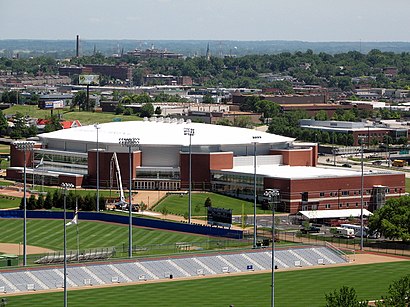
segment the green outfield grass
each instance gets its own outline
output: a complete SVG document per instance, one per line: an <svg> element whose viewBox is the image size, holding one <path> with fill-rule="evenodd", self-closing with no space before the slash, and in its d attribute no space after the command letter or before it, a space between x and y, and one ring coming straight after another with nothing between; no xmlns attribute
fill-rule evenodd
<svg viewBox="0 0 410 307"><path fill-rule="evenodd" d="M80 245L80 249L117 246L120 247L128 242L128 225L111 224L99 222L81 221L80 219L79 223ZM27 222L27 244L61 251L63 248L63 220L47 220L29 219ZM204 236L150 229L138 228L134 227L133 232L133 244L140 246L147 246L160 244L164 245L169 244L171 245L177 242L205 243L211 240L224 240L219 238L210 238ZM0 219L0 242L7 243L18 243L22 241L23 223L22 219ZM71 226L67 228L67 249L76 250L76 226Z"/></svg>
<svg viewBox="0 0 410 307"><path fill-rule="evenodd" d="M113 113L89 112L83 111L79 112L77 108L75 111L69 111L69 109L65 109L63 110L55 110L54 113L57 114L62 114L62 118L65 120L78 120L84 125L92 124L97 123L101 123L112 122L114 118L118 118L122 121L133 121L142 120L140 117L133 115L128 116L124 115L116 115ZM29 115L35 118L45 118L50 116L50 110L40 110L37 106L33 105L15 105L3 111L4 115L10 115L19 112L25 115Z"/></svg>
<svg viewBox="0 0 410 307"><path fill-rule="evenodd" d="M249 275L159 283L75 291L68 291L68 302L70 306L102 306L156 306L177 307L181 306L198 307L206 306L225 307L232 305L236 307L263 307L270 306L271 285L271 274L249 274ZM313 307L325 305L325 294L339 288L344 285L355 288L359 299L364 300L379 299L386 294L390 283L404 275L410 271L410 262L397 262L393 263L376 264L279 272L275 273L275 305L287 307ZM56 293L38 294L8 297L9 306L63 306L63 292Z"/></svg>
<svg viewBox="0 0 410 307"><path fill-rule="evenodd" d="M253 214L254 206L253 202L246 201L218 194L210 193L192 193L192 216L206 216L207 214L204 205L206 198L209 197L212 201L212 206L222 208L233 209L233 215L242 215L242 203L244 206L244 210L245 214ZM154 211L161 212L162 208L166 207L171 214L176 214L183 215L188 212L188 195L184 194L183 196L177 195L169 195L162 200L156 207L155 205ZM257 207L257 214L269 213L269 211L264 211ZM198 212L197 207L199 210Z"/></svg>

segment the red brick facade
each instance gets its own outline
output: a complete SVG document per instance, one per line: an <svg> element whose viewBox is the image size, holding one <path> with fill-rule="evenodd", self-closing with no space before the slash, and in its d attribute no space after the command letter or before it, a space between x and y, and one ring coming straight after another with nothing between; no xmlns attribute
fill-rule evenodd
<svg viewBox="0 0 410 307"><path fill-rule="evenodd" d="M110 162L114 153L112 152L99 151L99 169L100 187L110 187L110 175L115 175L110 173ZM122 177L122 180L124 188L128 187L129 183L129 153L117 153L117 157ZM96 158L97 152L94 150L88 152L88 183L95 186L97 178L97 173L96 166L97 168ZM134 151L131 158L132 178L135 179L136 177L136 167L141 166L141 161L142 155L141 151ZM115 176L112 177L115 179Z"/></svg>
<svg viewBox="0 0 410 307"><path fill-rule="evenodd" d="M282 155L283 159L283 164L293 166L317 166L317 146L306 148L301 149L283 150L270 150L270 155Z"/></svg>
<svg viewBox="0 0 410 307"><path fill-rule="evenodd" d="M195 187L195 182L206 186L210 184L210 170L231 169L233 166L233 152L220 152L216 153L191 153L191 164L192 186ZM189 177L189 153L181 152L180 157L180 167L181 187L184 188L188 187Z"/></svg>
<svg viewBox="0 0 410 307"><path fill-rule="evenodd" d="M361 178L359 175L354 177L315 178L309 179L285 179L265 178L264 183L265 188L278 188L281 192L281 197L285 211L292 213L296 213L302 209L307 210L318 209L316 210L337 209L352 209L360 207L361 198L360 194ZM374 175L368 175L364 176L364 196L365 208L371 210L373 201L372 196L373 187L379 185L388 187L389 191L386 195L387 198L402 195L405 191L405 174L376 174ZM302 202L302 192L308 192L308 201Z"/></svg>

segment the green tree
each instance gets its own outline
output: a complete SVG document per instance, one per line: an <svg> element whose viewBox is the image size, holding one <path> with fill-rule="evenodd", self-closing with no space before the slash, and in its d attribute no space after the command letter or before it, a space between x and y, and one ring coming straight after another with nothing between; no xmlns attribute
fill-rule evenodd
<svg viewBox="0 0 410 307"><path fill-rule="evenodd" d="M254 127L250 116L239 116L234 119L234 123L233 125L237 127L248 128Z"/></svg>
<svg viewBox="0 0 410 307"><path fill-rule="evenodd" d="M62 194L58 189L54 190L52 199L53 203L53 207L58 208L63 208L63 198Z"/></svg>
<svg viewBox="0 0 410 307"><path fill-rule="evenodd" d="M40 95L33 93L30 96L30 104L34 104L34 105L38 104L40 96Z"/></svg>
<svg viewBox="0 0 410 307"><path fill-rule="evenodd" d="M44 197L41 195L39 195L37 199L36 205L36 209L43 209L44 207Z"/></svg>
<svg viewBox="0 0 410 307"><path fill-rule="evenodd" d="M123 113L123 114L128 116L131 115L133 114L131 113L133 113L131 108L125 108L124 112Z"/></svg>
<svg viewBox="0 0 410 307"><path fill-rule="evenodd" d="M377 232L386 237L393 240L399 239L403 241L410 241L410 196L403 196L399 198L392 198L387 200L385 205L379 209L375 211L369 220L369 228L370 232Z"/></svg>
<svg viewBox="0 0 410 307"><path fill-rule="evenodd" d="M262 113L263 118L271 118L277 116L279 116L280 112L280 105L274 102L267 100L258 100L260 101L256 101L255 105L253 107L253 111L258 113Z"/></svg>
<svg viewBox="0 0 410 307"><path fill-rule="evenodd" d="M89 108L89 106L87 104L87 96L85 91L78 91L74 96L72 100L72 108L78 106L79 110L88 110Z"/></svg>
<svg viewBox="0 0 410 307"><path fill-rule="evenodd" d="M141 212L143 212L148 208L147 204L142 201L141 202L139 206Z"/></svg>
<svg viewBox="0 0 410 307"><path fill-rule="evenodd" d="M18 95L17 91L6 91L4 92L3 93L1 99L3 103L14 104L16 104L18 99Z"/></svg>
<svg viewBox="0 0 410 307"><path fill-rule="evenodd" d="M215 123L218 125L228 126L232 126L232 122L227 118L223 118L219 120Z"/></svg>
<svg viewBox="0 0 410 307"><path fill-rule="evenodd" d="M204 203L204 207L212 207L212 201L210 197L207 197Z"/></svg>
<svg viewBox="0 0 410 307"><path fill-rule="evenodd" d="M22 197L20 201L20 205L19 206L20 210L24 210L24 197ZM26 207L27 209L27 205L28 201L26 197L26 199Z"/></svg>
<svg viewBox="0 0 410 307"><path fill-rule="evenodd" d="M146 104L142 105L140 112L140 116L143 117L152 117L154 114L154 108L152 103L150 102L148 103L144 103Z"/></svg>
<svg viewBox="0 0 410 307"><path fill-rule="evenodd" d="M315 120L321 121L325 121L328 120L328 116L326 112L327 111L321 110L319 111L315 114Z"/></svg>
<svg viewBox="0 0 410 307"><path fill-rule="evenodd" d="M407 275L395 281L389 286L388 296L381 301L377 302L376 306L383 307L405 307L410 306L410 275Z"/></svg>
<svg viewBox="0 0 410 307"><path fill-rule="evenodd" d="M144 93L137 95L133 95L132 97L132 101L133 103L142 104L151 103L152 101L151 97L146 93Z"/></svg>
<svg viewBox="0 0 410 307"><path fill-rule="evenodd" d="M53 205L53 201L52 198L51 193L47 193L47 194L44 201L44 209L49 210L51 209Z"/></svg>
<svg viewBox="0 0 410 307"><path fill-rule="evenodd" d="M356 292L354 288L350 288L346 286L342 286L340 289L325 295L326 303L326 307L366 307L368 306L368 302L360 302L357 297Z"/></svg>
<svg viewBox="0 0 410 307"><path fill-rule="evenodd" d="M36 204L36 199L34 195L32 194L31 194L28 200L27 205L27 210L33 210L37 209Z"/></svg>
<svg viewBox="0 0 410 307"><path fill-rule="evenodd" d="M27 128L26 122L25 118L23 114L19 112L17 112L14 116L14 125L13 129L10 130L10 137L14 139L18 139L22 138L26 134L25 132Z"/></svg>
<svg viewBox="0 0 410 307"><path fill-rule="evenodd" d="M123 114L125 110L125 108L121 102L119 102L116 107L115 109L115 113L116 115Z"/></svg>
<svg viewBox="0 0 410 307"><path fill-rule="evenodd" d="M243 111L251 111L255 110L255 107L260 100L259 96L256 96L253 95L246 97L242 103L240 103L240 109Z"/></svg>
<svg viewBox="0 0 410 307"><path fill-rule="evenodd" d="M8 122L3 112L1 110L0 113L0 136L5 136L3 135L7 134L8 128Z"/></svg>
<svg viewBox="0 0 410 307"><path fill-rule="evenodd" d="M62 129L62 127L60 123L60 121L57 116L58 115L53 115L47 118L47 124L45 125L44 132L49 132L56 131Z"/></svg>

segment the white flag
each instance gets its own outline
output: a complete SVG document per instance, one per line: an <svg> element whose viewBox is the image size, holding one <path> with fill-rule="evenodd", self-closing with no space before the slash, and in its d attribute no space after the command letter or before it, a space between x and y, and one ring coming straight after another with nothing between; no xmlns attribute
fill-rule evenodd
<svg viewBox="0 0 410 307"><path fill-rule="evenodd" d="M78 208L76 205L76 207L73 219L68 223L67 222L66 226L74 225L73 224L77 225L78 223Z"/></svg>

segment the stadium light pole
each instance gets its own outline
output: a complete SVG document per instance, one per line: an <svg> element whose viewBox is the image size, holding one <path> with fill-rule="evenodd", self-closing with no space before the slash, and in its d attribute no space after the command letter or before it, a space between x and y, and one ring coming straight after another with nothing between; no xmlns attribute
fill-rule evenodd
<svg viewBox="0 0 410 307"><path fill-rule="evenodd" d="M63 191L64 198L63 202L64 212L64 287L64 307L67 307L67 257L66 228L67 224L66 219L66 204L67 190L70 188L74 188L74 185L70 183L63 183L62 182L61 187Z"/></svg>
<svg viewBox="0 0 410 307"><path fill-rule="evenodd" d="M191 144L192 146L191 139L193 135L194 137L195 131L193 128L184 128L184 135L188 135L189 137L189 178L188 205L188 222L190 225L191 221L191 216L192 210L191 212L192 204L192 199L191 195L192 189L192 155Z"/></svg>
<svg viewBox="0 0 410 307"><path fill-rule="evenodd" d="M364 237L363 233L364 227L363 215L364 207L364 195L363 197L364 189L364 169L363 150L364 152L363 144L363 140L362 138L361 145L361 194L360 192L361 198L361 211L360 215L361 225L360 247L360 250L363 251L364 245L363 247L364 243L363 241Z"/></svg>
<svg viewBox="0 0 410 307"><path fill-rule="evenodd" d="M140 139L138 138L120 138L119 140L119 144L124 147L128 147L129 159L129 202L128 206L129 210L129 258L132 258L132 162L131 157L133 147L137 147L139 144Z"/></svg>
<svg viewBox="0 0 410 307"><path fill-rule="evenodd" d="M257 180L256 171L257 167L256 152L256 148L257 140L261 138L261 136L253 136L252 139L253 139L254 151L254 215L253 219L254 229L253 244L253 248L256 248L257 246L257 223L256 215L257 195Z"/></svg>
<svg viewBox="0 0 410 307"><path fill-rule="evenodd" d="M27 200L26 193L27 189L26 166L26 152L29 151L33 150L35 142L31 141L19 141L14 143L15 146L18 150L23 151L24 157L23 174L24 172L23 179L23 208L24 211L23 216L23 266L27 266L27 226L26 228L27 222Z"/></svg>
<svg viewBox="0 0 410 307"><path fill-rule="evenodd" d="M100 127L98 123L97 122L94 126L96 130L96 144L97 150L96 155L97 179L96 187L97 191L96 200L96 209L98 213L99 211L99 131Z"/></svg>
<svg viewBox="0 0 410 307"><path fill-rule="evenodd" d="M275 260L275 207L278 201L280 194L279 190L275 189L271 190L267 190L264 192L264 196L268 197L269 200L272 206L272 254L271 275L271 281L272 285L271 294L271 307L274 307L274 282Z"/></svg>

